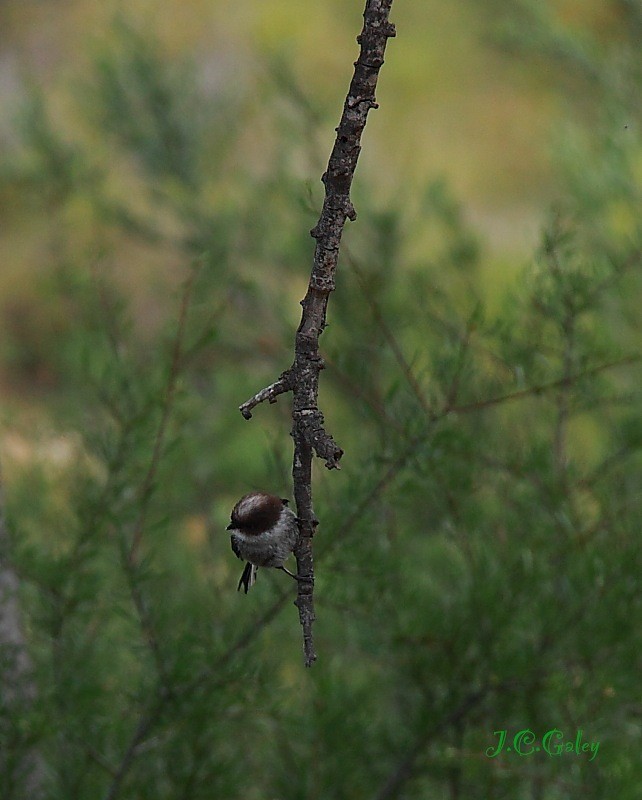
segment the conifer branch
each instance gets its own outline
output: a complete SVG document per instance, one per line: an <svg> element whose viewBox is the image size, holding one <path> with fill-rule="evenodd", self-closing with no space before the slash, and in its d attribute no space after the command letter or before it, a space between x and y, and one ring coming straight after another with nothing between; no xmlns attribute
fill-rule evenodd
<svg viewBox="0 0 642 800"><path fill-rule="evenodd" d="M10 558L10 543L5 514L3 480L0 472L0 651L2 658L0 665L0 696L4 712L7 716L3 724L17 724L33 706L37 698L37 691L32 664L22 623L18 598L19 578ZM25 738L18 724L15 729L8 732L10 737L14 737L16 752L7 752L0 755L0 768L2 772L2 785L13 785L19 795L37 800L45 796L46 766L39 750Z"/></svg>

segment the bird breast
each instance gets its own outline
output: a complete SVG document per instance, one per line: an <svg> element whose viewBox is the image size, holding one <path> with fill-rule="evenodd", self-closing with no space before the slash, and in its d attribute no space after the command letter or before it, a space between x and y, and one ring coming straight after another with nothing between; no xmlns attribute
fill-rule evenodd
<svg viewBox="0 0 642 800"><path fill-rule="evenodd" d="M277 523L270 528L259 533L247 533L237 528L232 530L231 537L234 550L244 559L257 566L274 567L282 566L292 551L296 543L298 535L298 529L295 515L290 509L284 508Z"/></svg>

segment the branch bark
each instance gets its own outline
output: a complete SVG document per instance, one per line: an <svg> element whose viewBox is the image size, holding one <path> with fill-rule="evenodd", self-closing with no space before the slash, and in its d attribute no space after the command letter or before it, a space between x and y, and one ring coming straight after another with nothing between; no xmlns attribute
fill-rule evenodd
<svg viewBox="0 0 642 800"><path fill-rule="evenodd" d="M324 460L328 469L338 468L343 451L324 427L324 417L318 407L319 374L324 365L319 353L319 339L325 327L329 295L335 289L335 274L342 234L346 219L356 220L356 213L350 199L350 190L361 147L360 142L369 110L377 107L375 92L388 38L395 36L395 27L388 21L392 0L367 0L364 15L364 26L357 40L360 50L327 168L322 178L326 190L320 219L310 233L316 241L314 260L307 292L301 303L303 310L300 324L296 333L293 364L271 385L239 407L243 416L249 420L253 408L265 400L275 402L278 395L288 391L293 393L292 420L292 436L294 440L293 482L299 528L299 538L294 552L297 561L298 589L296 604L303 632L304 658L306 666L311 666L316 657L312 628L315 618L313 594L314 576L312 541L318 522L313 510L311 477L313 454Z"/></svg>

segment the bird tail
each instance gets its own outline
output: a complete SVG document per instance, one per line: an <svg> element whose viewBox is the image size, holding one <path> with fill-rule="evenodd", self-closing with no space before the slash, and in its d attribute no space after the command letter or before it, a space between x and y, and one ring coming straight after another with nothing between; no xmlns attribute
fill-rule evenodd
<svg viewBox="0 0 642 800"><path fill-rule="evenodd" d="M257 567L249 562L247 562L244 569L236 591L240 591L242 586L246 594L256 581Z"/></svg>

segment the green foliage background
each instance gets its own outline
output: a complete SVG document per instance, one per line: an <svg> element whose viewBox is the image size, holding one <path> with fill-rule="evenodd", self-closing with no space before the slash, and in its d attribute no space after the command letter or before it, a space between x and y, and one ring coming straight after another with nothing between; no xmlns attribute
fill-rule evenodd
<svg viewBox="0 0 642 800"><path fill-rule="evenodd" d="M330 430L346 452L341 473L316 472L318 664L303 670L293 588L282 575L264 573L247 598L234 593L240 567L223 532L233 501L256 487L290 495L290 442L287 398L244 421L235 408L287 367L314 246L308 232L319 215L321 174L349 76L361 6L344 2L300 3L188 4L189 12L153 17L153 4L132 4L126 14L87 3L71 4L52 37L66 37L75 57L28 70L16 123L5 126L0 188L3 205L2 332L3 456L13 563L22 580L21 601L38 690L33 707L1 707L0 797L21 798L20 754L35 745L47 761L50 798L596 798L640 796L641 502L640 344L642 8L638 0L533 3L490 0L484 3L403 5L392 11L399 30L381 74L380 109L370 117L353 195L359 218L347 231L323 347L322 406ZM601 742L598 755L485 755L498 730L528 729ZM7 4L5 36L25 40L49 12Z"/></svg>

